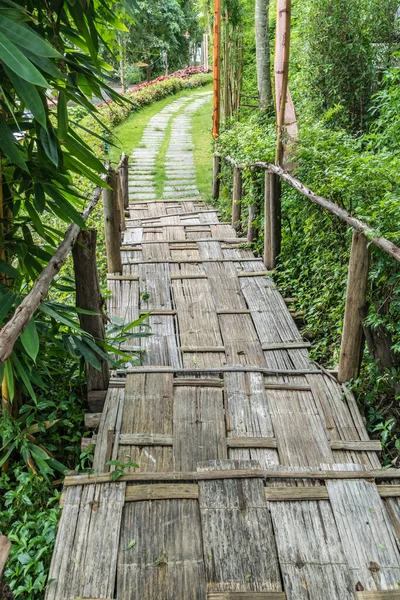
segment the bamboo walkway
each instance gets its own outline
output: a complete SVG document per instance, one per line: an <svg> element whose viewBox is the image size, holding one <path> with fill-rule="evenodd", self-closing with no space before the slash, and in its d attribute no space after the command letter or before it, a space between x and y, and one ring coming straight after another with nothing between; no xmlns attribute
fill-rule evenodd
<svg viewBox="0 0 400 600"><path fill-rule="evenodd" d="M201 201L195 178L191 133L191 116L209 96L200 94L175 101L149 121L141 146L131 155L131 205L122 251L123 275L109 275L109 312L129 322L148 312L153 336L133 340L132 350L140 350L141 366L114 375L95 437L94 475L68 475L63 492L63 510L50 575L46 600L69 600L75 598L119 600L304 600L396 599L400 597L400 491L397 485L384 485L369 472L379 469L379 443L370 441L353 396L309 359L308 347L261 260L243 247L230 224L219 222L217 210ZM161 200L155 196L154 165L168 125L172 122L171 137L165 163L167 180ZM114 483L109 460L137 462L139 469L130 468Z"/></svg>

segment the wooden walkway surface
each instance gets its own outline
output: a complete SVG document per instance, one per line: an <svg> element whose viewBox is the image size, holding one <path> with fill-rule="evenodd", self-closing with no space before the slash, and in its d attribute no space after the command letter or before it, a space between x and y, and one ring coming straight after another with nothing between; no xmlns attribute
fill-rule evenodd
<svg viewBox="0 0 400 600"><path fill-rule="evenodd" d="M151 120L143 138L146 145L133 153L130 215L122 249L123 275L109 275L109 312L131 321L147 311L153 335L131 342L140 347L141 365L113 378L96 435L94 476L67 476L63 497L63 507L46 600L82 598L117 600L311 600L399 599L400 565L400 495L398 486L379 485L355 471L379 469L378 444L370 441L353 397L314 363L286 305L261 261L244 247L229 224L219 222L216 209L201 202L195 182L191 144L190 115L208 98L201 94L193 100L178 101ZM167 181L162 199L155 198L153 175L156 157L170 118L173 127L166 162ZM139 466L114 483L107 461L136 462ZM339 479L331 472L342 471Z"/></svg>

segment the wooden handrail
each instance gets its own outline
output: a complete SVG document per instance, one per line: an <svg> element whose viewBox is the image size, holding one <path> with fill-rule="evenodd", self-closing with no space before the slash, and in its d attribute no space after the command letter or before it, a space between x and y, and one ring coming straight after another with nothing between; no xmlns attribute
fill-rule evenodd
<svg viewBox="0 0 400 600"><path fill-rule="evenodd" d="M253 169L261 169L265 171L264 226L264 263L268 269L274 269L280 252L281 236L281 197L280 182L284 181L302 195L331 213L354 229L350 257L343 332L342 336L338 376L339 382L343 383L359 376L364 341L362 312L365 308L368 277L369 251L368 242L373 244L400 262L400 248L390 241L380 236L366 223L353 216L347 211L333 202L315 193L296 178L279 166L262 161L239 163L229 156L222 156L217 153L219 170L216 174L214 168L214 178L220 178L220 166L222 159L233 167L234 179L232 202L232 225L236 230L240 230L241 198L242 180L241 171L246 168ZM248 240L250 239L252 215L253 206L249 206Z"/></svg>

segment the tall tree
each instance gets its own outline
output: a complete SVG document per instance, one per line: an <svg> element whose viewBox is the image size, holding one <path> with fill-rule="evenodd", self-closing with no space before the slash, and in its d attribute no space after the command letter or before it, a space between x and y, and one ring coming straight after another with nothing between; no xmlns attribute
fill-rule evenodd
<svg viewBox="0 0 400 600"><path fill-rule="evenodd" d="M271 77L270 70L270 54L269 31L269 8L270 0L256 0L255 5L255 22L256 44L256 62L259 97L259 106L261 111L265 111L272 99Z"/></svg>

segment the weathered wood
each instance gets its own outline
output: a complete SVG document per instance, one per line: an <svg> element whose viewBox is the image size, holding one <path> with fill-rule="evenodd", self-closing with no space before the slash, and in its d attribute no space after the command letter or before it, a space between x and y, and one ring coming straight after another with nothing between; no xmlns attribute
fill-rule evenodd
<svg viewBox="0 0 400 600"><path fill-rule="evenodd" d="M262 448L277 449L277 443L275 438L251 437L228 437L226 441L228 448Z"/></svg>
<svg viewBox="0 0 400 600"><path fill-rule="evenodd" d="M256 227L254 226L254 222L256 215L256 208L254 204L250 204L248 208L248 218L247 237L247 241L250 245L251 244L253 243L256 237Z"/></svg>
<svg viewBox="0 0 400 600"><path fill-rule="evenodd" d="M139 281L139 276L137 275L123 275L125 276L119 275L114 275L108 274L107 276L107 280L112 281Z"/></svg>
<svg viewBox="0 0 400 600"><path fill-rule="evenodd" d="M175 499L198 499L199 494L198 489L198 484L148 484L146 485L139 485L127 486L126 489L125 502L132 502Z"/></svg>
<svg viewBox="0 0 400 600"><path fill-rule="evenodd" d="M286 600L286 594L283 592L219 592L215 593L210 591L207 596L207 600Z"/></svg>
<svg viewBox="0 0 400 600"><path fill-rule="evenodd" d="M97 340L105 341L105 328L103 314L104 301L101 295L96 257L96 245L97 233L95 228L80 232L75 245L72 250L76 289L76 307L96 314L91 315L78 312L81 328ZM98 371L86 360L86 378L88 391L97 390L107 390L110 376L108 361L99 355L96 356L101 364L101 371Z"/></svg>
<svg viewBox="0 0 400 600"><path fill-rule="evenodd" d="M129 368L124 370L123 373L195 373L213 373L246 372L263 373L266 375L309 375L307 374L322 375L321 371L314 369L271 369L260 367L255 367L244 365L237 366L223 365L220 367L206 367L202 368L192 367L183 368L167 367L143 367Z"/></svg>
<svg viewBox="0 0 400 600"><path fill-rule="evenodd" d="M225 352L225 347L223 346L211 346L195 347L181 346L181 352L192 353L216 353Z"/></svg>
<svg viewBox="0 0 400 600"><path fill-rule="evenodd" d="M269 351L291 349L305 349L311 347L311 343L307 342L283 342L281 343L277 343L263 344L262 347L263 351Z"/></svg>
<svg viewBox="0 0 400 600"><path fill-rule="evenodd" d="M399 600L400 596L400 590L380 590L378 591L357 591L355 595L356 595L356 600Z"/></svg>
<svg viewBox="0 0 400 600"><path fill-rule="evenodd" d="M88 391L87 395L89 410L94 413L98 413L102 411L104 406L105 401L107 394L107 389L103 390L92 390Z"/></svg>
<svg viewBox="0 0 400 600"><path fill-rule="evenodd" d="M240 277L252 277L267 276L271 276L274 272L269 270L267 271L263 270L265 271L256 271L252 272L250 271L246 271L238 272L237 276Z"/></svg>
<svg viewBox="0 0 400 600"><path fill-rule="evenodd" d="M4 535L0 535L0 582L6 564L8 559L11 548L12 545L10 540Z"/></svg>
<svg viewBox="0 0 400 600"><path fill-rule="evenodd" d="M346 481L326 481L330 502L342 543L344 554L349 567L353 585L361 584L364 589L398 588L398 582L400 578L400 555L398 543L384 505L380 497L375 483L362 480L350 479ZM331 469L343 471L347 468L349 473L353 475L360 472L361 466L353 464L347 465L333 465Z"/></svg>
<svg viewBox="0 0 400 600"><path fill-rule="evenodd" d="M239 231L241 227L241 209L242 187L242 183L241 170L235 167L233 171L233 185L232 208L232 227L237 231Z"/></svg>
<svg viewBox="0 0 400 600"><path fill-rule="evenodd" d="M354 440L356 441L342 440L335 440L330 442L332 450L349 450L360 451L382 452L382 447L381 442L377 440L366 441L362 441Z"/></svg>
<svg viewBox="0 0 400 600"><path fill-rule="evenodd" d="M103 203L104 221L105 237L107 256L108 273L122 273L122 263L120 250L121 242L121 220L119 208L117 190L116 174L114 170L109 169L107 183L111 187L103 189Z"/></svg>
<svg viewBox="0 0 400 600"><path fill-rule="evenodd" d="M364 235L357 232L353 232L352 242L349 266L344 320L341 345L338 376L339 383L343 383L358 377L359 373L364 345L364 336L361 315L366 303L366 295L368 279L369 259L368 240Z"/></svg>
<svg viewBox="0 0 400 600"><path fill-rule="evenodd" d="M48 583L45 600L65 600L78 597L89 598L114 598L114 593L122 511L125 501L125 484L120 482L95 485L67 489L56 545L51 564Z"/></svg>
<svg viewBox="0 0 400 600"><path fill-rule="evenodd" d="M280 253L281 241L281 187L279 178L276 174L269 172L265 172L265 179L264 215L264 263L268 269L275 269L277 257Z"/></svg>
<svg viewBox="0 0 400 600"><path fill-rule="evenodd" d="M119 445L144 446L173 446L173 437L169 435L163 434L141 434L125 433L121 433L119 437Z"/></svg>
<svg viewBox="0 0 400 600"><path fill-rule="evenodd" d="M228 481L199 481L199 497L205 565L207 580L213 592L282 591L278 562L273 537L272 523L265 499L262 481L251 479L236 481L232 479ZM218 469L232 469L231 473L237 473L242 469L248 473L253 469L259 471L259 464L254 461L220 461L216 460L198 465L199 475L218 474Z"/></svg>
<svg viewBox="0 0 400 600"><path fill-rule="evenodd" d="M96 428L100 425L101 413L85 413L84 417L84 421L85 427L90 428L88 429Z"/></svg>
<svg viewBox="0 0 400 600"><path fill-rule="evenodd" d="M128 156L122 153L121 157L121 161L119 167L119 175L121 183L121 189L122 193L123 205L124 209L129 209L129 185L128 181L129 165L128 160L129 162Z"/></svg>
<svg viewBox="0 0 400 600"><path fill-rule="evenodd" d="M174 386L195 387L215 387L222 388L224 387L224 383L222 379L215 379L209 378L205 379L195 378L197 379L185 378L174 378L173 383Z"/></svg>
<svg viewBox="0 0 400 600"><path fill-rule="evenodd" d="M213 159L213 164L212 187L212 197L215 201L219 199L220 189L220 178L221 160L219 155L214 154Z"/></svg>
<svg viewBox="0 0 400 600"><path fill-rule="evenodd" d="M320 486L304 487L265 487L265 495L267 500L273 502L298 501L325 500L329 500L329 496L328 491L325 485L318 485ZM376 487L381 498L391 498L400 497L400 486L390 485L379 485Z"/></svg>

